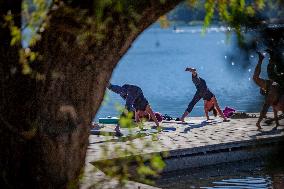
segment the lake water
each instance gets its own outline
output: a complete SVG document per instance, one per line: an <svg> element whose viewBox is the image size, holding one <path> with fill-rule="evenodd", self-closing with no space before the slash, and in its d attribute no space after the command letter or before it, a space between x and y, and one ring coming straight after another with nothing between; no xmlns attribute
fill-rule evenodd
<svg viewBox="0 0 284 189"><path fill-rule="evenodd" d="M173 28L162 29L157 25L153 25L142 33L136 40L125 56L121 59L112 76L111 81L114 84L122 85L126 83L140 86L154 111L160 112L175 117L181 116L194 94L196 90L191 80L191 73L183 71L187 67L195 67L202 78L206 80L208 86L216 96L221 107L229 106L234 108L239 111L254 112L258 112L261 106L262 98L259 93L259 90L252 80L253 69L257 62L256 54L252 53L249 57L249 61L246 61L242 52L235 44L235 39L234 35L228 37L224 31L227 28L219 27L215 27L209 28L208 32L202 35L200 26L188 26ZM119 95L107 91L106 98L96 117L114 116L118 115L115 104L125 105L125 104ZM203 101L201 100L193 109L191 116L203 116ZM266 67L267 58L264 64Z"/></svg>
<svg viewBox="0 0 284 189"><path fill-rule="evenodd" d="M266 163L261 159L254 159L240 162L225 163L219 165L209 166L205 168L198 168L179 171L168 173L164 175L158 180L156 182L156 186L165 189L193 189L197 188L210 189L284 189L284 176L283 171L269 170L269 172L266 168Z"/></svg>

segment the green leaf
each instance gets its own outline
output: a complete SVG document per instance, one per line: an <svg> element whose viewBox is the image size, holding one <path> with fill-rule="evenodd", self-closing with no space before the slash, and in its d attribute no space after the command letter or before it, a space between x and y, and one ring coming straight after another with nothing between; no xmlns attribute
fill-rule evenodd
<svg viewBox="0 0 284 189"><path fill-rule="evenodd" d="M118 1L115 5L114 9L116 9L114 10L120 13L123 11L123 6L121 1Z"/></svg>
<svg viewBox="0 0 284 189"><path fill-rule="evenodd" d="M146 166L142 165L143 166L138 167L137 172L141 175L156 175L156 172L154 171L150 168Z"/></svg>
<svg viewBox="0 0 284 189"><path fill-rule="evenodd" d="M37 54L35 52L31 52L30 55L29 60L30 58L31 63L32 62L36 59Z"/></svg>
<svg viewBox="0 0 284 189"><path fill-rule="evenodd" d="M23 73L25 75L27 75L31 73L32 71L32 70L28 64L23 64L22 74Z"/></svg>
<svg viewBox="0 0 284 189"><path fill-rule="evenodd" d="M157 170L160 171L165 167L165 163L162 159L161 156L155 155L157 156L153 156L150 162L152 167Z"/></svg>

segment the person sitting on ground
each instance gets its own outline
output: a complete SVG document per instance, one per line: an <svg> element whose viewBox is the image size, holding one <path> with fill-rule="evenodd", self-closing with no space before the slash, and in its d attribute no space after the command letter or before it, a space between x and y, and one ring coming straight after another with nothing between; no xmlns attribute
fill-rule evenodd
<svg viewBox="0 0 284 189"><path fill-rule="evenodd" d="M189 104L187 108L184 113L180 119L183 123L185 118L190 113L197 102L202 98L203 98L204 102L204 108L207 120L209 120L208 112L212 110L214 114L217 115L217 111L223 119L223 121L227 121L227 120L220 108L218 104L218 102L215 96L208 88L206 84L205 80L198 76L198 75L195 68L186 68L185 71L188 71L192 73L192 80L197 90L193 98Z"/></svg>
<svg viewBox="0 0 284 189"><path fill-rule="evenodd" d="M125 100L126 100L125 108L129 111L134 111L135 113L135 120L136 122L140 121L138 114L139 115L140 115L145 112L149 114L150 116L154 121L156 125L156 127L159 127L159 124L152 109L151 108L149 103L145 97L144 96L142 91L140 87L134 85L126 84L125 84L122 86L115 85L109 84L107 88L112 91L118 94Z"/></svg>

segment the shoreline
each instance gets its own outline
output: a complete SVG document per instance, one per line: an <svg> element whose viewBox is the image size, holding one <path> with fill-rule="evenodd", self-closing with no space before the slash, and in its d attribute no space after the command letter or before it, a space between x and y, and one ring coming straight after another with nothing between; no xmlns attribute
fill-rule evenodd
<svg viewBox="0 0 284 189"><path fill-rule="evenodd" d="M150 128L155 124L152 122L145 122L143 129L144 135L130 140L123 140L123 137L95 135L90 135L90 143L87 154L86 161L86 165L89 169L94 168L93 163L108 160L114 161L125 158L129 159L130 156L123 157L116 153L114 148L129 150L129 142L135 144L136 149L135 154L144 156L148 154L162 153L167 152L167 155L163 157L166 166L163 172L168 172L207 166L256 158L264 158L275 150L274 146L282 145L284 134L284 126L279 127L275 131L274 124L263 126L263 131L258 131L255 125L257 118L234 119L230 119L230 122L222 122L222 119L217 118L208 122L204 121L206 117L201 117L186 119L187 123L181 124L174 121L161 124L164 129L160 133ZM101 130L113 132L114 125L102 125ZM150 147L145 147L141 141L145 142L149 142L156 148ZM133 134L143 132L137 128L132 128ZM108 153L103 153L101 146L108 148ZM152 140L152 135L156 135L156 140ZM267 116L272 117L272 113L270 111ZM284 124L283 118L279 124ZM121 132L124 132L123 127Z"/></svg>

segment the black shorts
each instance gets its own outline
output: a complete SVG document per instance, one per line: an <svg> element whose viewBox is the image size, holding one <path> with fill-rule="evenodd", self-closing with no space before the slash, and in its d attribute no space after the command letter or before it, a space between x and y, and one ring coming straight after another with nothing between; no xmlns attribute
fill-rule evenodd
<svg viewBox="0 0 284 189"><path fill-rule="evenodd" d="M141 95L141 96L138 97L137 100L136 99L133 106L135 109L135 111L141 110L139 111L145 111L147 106L149 103L145 97Z"/></svg>

